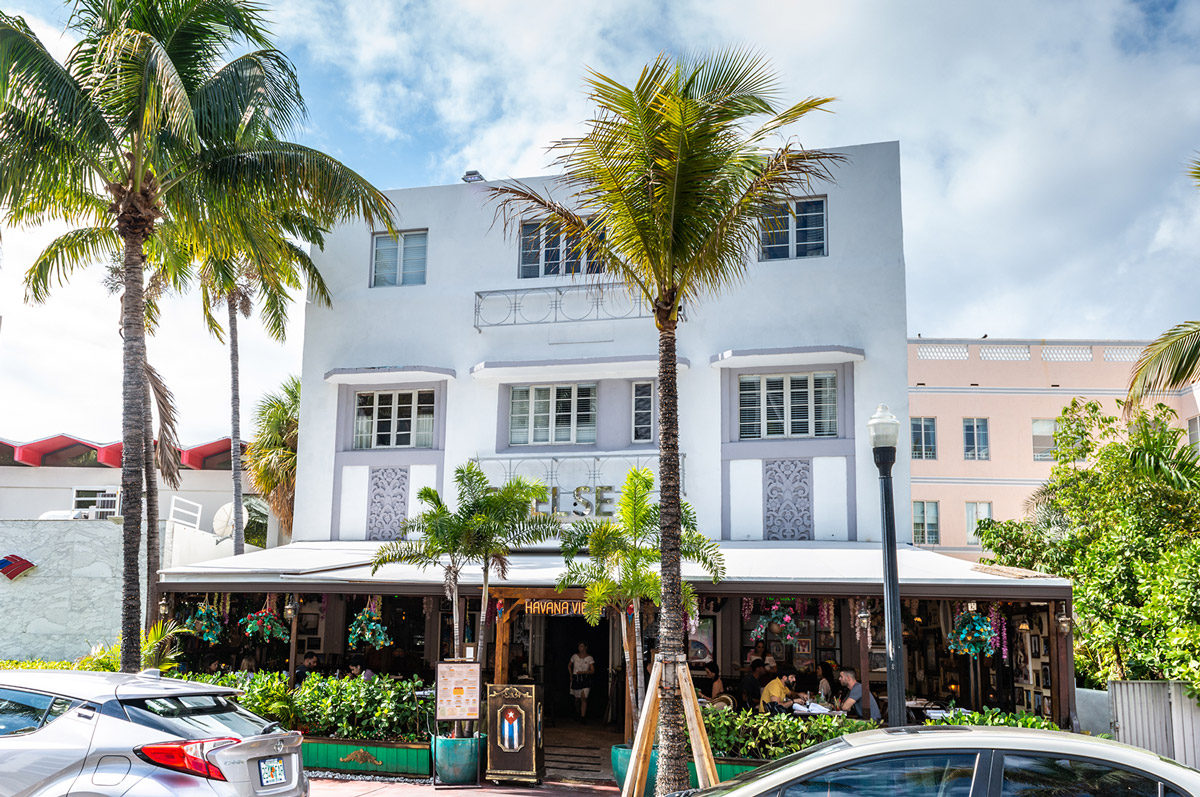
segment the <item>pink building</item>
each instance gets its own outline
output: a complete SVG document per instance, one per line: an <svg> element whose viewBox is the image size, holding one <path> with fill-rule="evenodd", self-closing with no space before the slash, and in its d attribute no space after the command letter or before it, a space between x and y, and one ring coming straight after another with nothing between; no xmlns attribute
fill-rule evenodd
<svg viewBox="0 0 1200 797"><path fill-rule="evenodd" d="M987 517L1003 520L1022 518L1028 495L1048 478L1053 464L1053 421L1073 396L1099 400L1114 413L1117 400L1124 397L1131 369L1146 341L939 339L910 339L908 344L911 432L912 516L914 544L932 546L945 553L976 559L981 553L974 531L976 520ZM1200 445L1199 384L1164 400L1177 411L1192 444Z"/></svg>

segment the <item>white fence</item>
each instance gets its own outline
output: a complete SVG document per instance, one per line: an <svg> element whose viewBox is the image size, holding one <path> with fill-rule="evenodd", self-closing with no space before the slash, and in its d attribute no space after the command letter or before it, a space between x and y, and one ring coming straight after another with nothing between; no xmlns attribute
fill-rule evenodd
<svg viewBox="0 0 1200 797"><path fill-rule="evenodd" d="M1110 681L1109 688L1115 738L1121 742L1144 748L1192 767L1200 767L1200 704L1188 695L1185 683L1177 681Z"/></svg>

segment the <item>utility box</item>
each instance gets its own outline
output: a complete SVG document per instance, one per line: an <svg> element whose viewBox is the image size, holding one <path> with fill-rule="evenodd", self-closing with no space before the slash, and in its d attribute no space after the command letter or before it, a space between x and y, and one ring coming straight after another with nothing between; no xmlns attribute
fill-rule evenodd
<svg viewBox="0 0 1200 797"><path fill-rule="evenodd" d="M540 784L545 776L545 760L543 742L543 687L539 685L520 685L488 684L487 689L487 720L488 730L486 779L496 781L513 781Z"/></svg>

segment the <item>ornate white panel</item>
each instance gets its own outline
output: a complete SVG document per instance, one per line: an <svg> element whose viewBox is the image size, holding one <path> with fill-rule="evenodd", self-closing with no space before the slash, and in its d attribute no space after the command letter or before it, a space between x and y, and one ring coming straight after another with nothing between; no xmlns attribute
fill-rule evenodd
<svg viewBox="0 0 1200 797"><path fill-rule="evenodd" d="M807 459L779 459L763 461L763 538L769 540L814 540L812 461Z"/></svg>
<svg viewBox="0 0 1200 797"><path fill-rule="evenodd" d="M408 469L403 467L371 467L370 471L368 512L367 519L366 539L380 541L399 539L401 523L407 518L408 508L409 478Z"/></svg>

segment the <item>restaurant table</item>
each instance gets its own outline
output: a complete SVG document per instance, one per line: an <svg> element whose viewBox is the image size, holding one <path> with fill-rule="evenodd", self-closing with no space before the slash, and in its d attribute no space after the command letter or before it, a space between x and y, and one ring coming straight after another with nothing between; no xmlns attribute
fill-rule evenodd
<svg viewBox="0 0 1200 797"><path fill-rule="evenodd" d="M793 704L793 712L795 716L807 718L811 717L828 715L837 716L845 716L846 712L839 710L826 709L822 710L812 710L806 705L798 703Z"/></svg>

